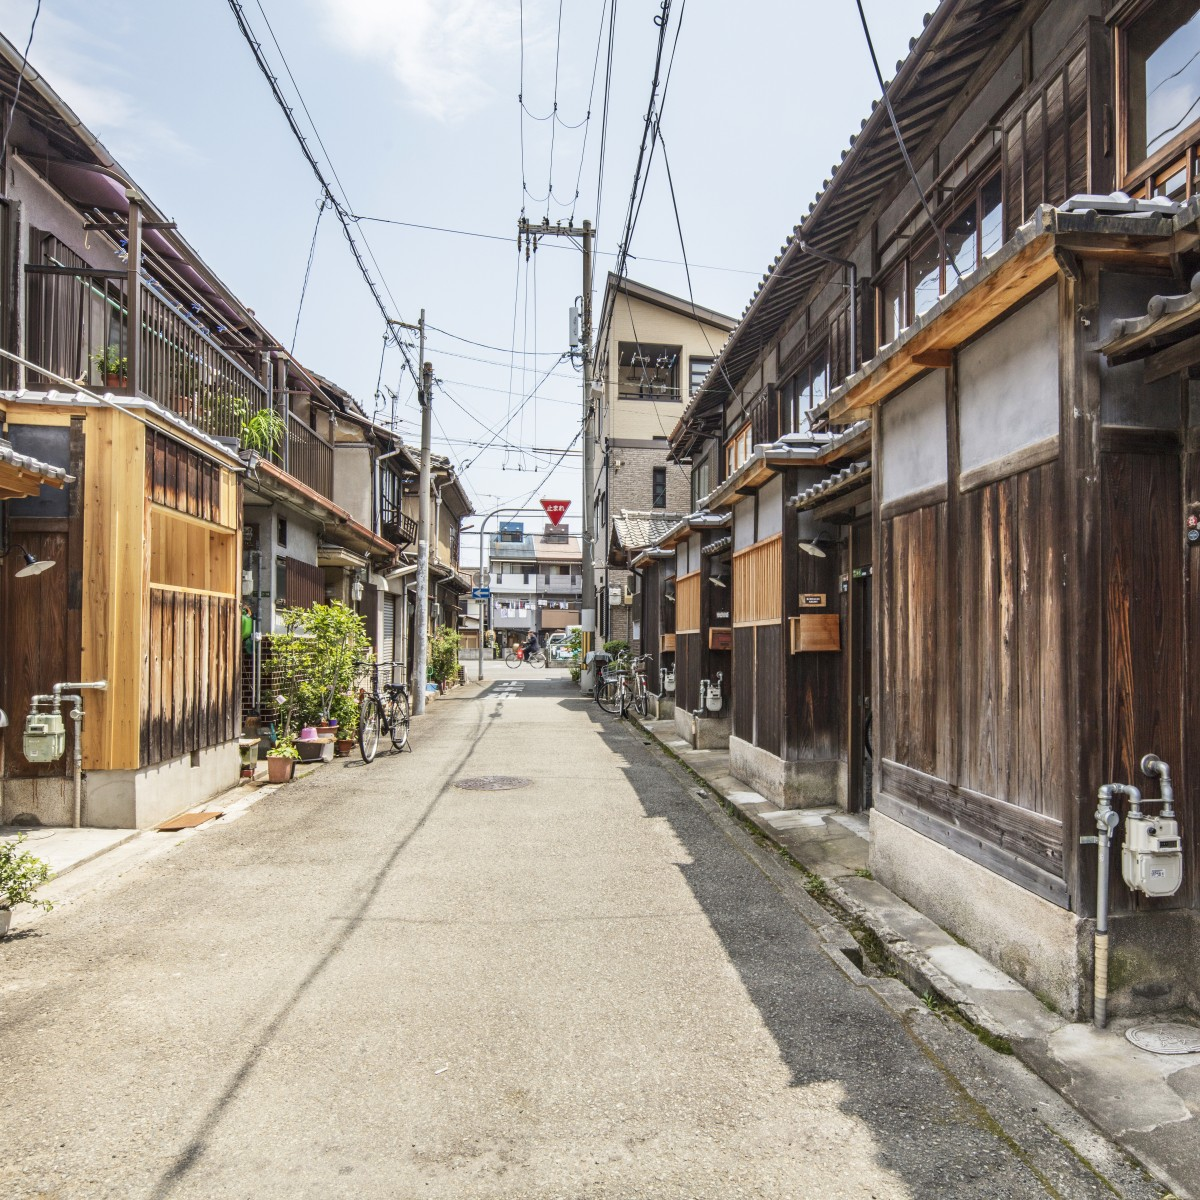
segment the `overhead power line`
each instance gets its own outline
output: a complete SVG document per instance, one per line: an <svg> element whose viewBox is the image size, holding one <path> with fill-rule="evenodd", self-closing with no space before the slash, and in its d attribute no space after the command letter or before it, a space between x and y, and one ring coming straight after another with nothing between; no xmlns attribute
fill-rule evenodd
<svg viewBox="0 0 1200 1200"><path fill-rule="evenodd" d="M246 19L242 4L237 0L227 0L237 23L293 134L337 217L360 272L386 322L388 331L415 379L419 380L419 368L414 368L406 346L393 325L389 324L392 320L375 281L367 267L353 231L350 213L329 184L299 125L294 112L284 96L278 80L266 60L261 43L256 39Z"/></svg>

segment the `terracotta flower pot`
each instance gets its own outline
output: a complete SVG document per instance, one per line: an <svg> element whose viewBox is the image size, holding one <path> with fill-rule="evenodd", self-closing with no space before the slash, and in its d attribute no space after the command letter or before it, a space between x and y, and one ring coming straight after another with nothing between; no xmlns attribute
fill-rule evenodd
<svg viewBox="0 0 1200 1200"><path fill-rule="evenodd" d="M338 757L348 757L352 752L357 743L352 739L342 739L340 738L335 741L335 752Z"/></svg>
<svg viewBox="0 0 1200 1200"><path fill-rule="evenodd" d="M293 777L297 759L279 756L267 756L267 765L268 781L272 783L281 783L290 781Z"/></svg>

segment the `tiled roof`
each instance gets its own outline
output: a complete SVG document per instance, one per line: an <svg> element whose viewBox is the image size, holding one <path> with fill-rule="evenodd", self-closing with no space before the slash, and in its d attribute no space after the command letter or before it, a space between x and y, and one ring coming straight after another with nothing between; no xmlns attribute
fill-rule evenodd
<svg viewBox="0 0 1200 1200"><path fill-rule="evenodd" d="M622 549L640 549L654 544L683 519L683 514L659 512L641 512L622 510L619 516L613 518L613 531L618 543Z"/></svg>
<svg viewBox="0 0 1200 1200"><path fill-rule="evenodd" d="M853 484L863 481L869 473L871 465L869 460L861 460L853 463L817 484L799 493L791 501L798 509L807 509L823 499L847 488Z"/></svg>
<svg viewBox="0 0 1200 1200"><path fill-rule="evenodd" d="M60 484L73 481L73 477L69 476L65 469L44 463L29 456L17 453L7 440L0 439L0 462L8 465L18 470L33 473L42 477L48 482Z"/></svg>

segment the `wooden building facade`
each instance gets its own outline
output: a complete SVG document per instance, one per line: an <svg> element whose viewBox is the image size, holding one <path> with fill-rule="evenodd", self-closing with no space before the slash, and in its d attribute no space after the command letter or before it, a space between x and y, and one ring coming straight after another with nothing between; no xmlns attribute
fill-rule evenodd
<svg viewBox="0 0 1200 1200"><path fill-rule="evenodd" d="M1198 1003L1197 745L1187 734L1196 690L1190 641L1197 557L1185 533L1200 526L1193 452L1196 293L1200 85L1188 68L1200 48L1192 7L1098 0L987 3L947 0L934 12L888 90L917 178L910 178L883 105L874 111L782 250L672 436L672 452L707 483L696 506L732 513L732 764L781 803L792 803L779 762L822 754L842 772L813 798L872 811L872 867L876 877L1069 1014L1088 1012L1096 853L1078 840L1093 830L1097 787L1111 781L1146 785L1137 764L1151 750L1171 764L1183 832L1185 885L1174 897L1153 900L1127 892L1113 864L1114 1011ZM776 649L793 607L823 594L841 635L823 677L818 656ZM843 458L769 471L773 446L809 443L817 455L854 436L861 442Z"/></svg>

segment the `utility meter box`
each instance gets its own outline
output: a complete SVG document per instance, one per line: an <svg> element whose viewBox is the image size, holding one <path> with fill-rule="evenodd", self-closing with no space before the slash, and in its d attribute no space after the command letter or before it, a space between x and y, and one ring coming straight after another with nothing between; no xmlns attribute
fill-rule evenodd
<svg viewBox="0 0 1200 1200"><path fill-rule="evenodd" d="M1122 850L1122 875L1129 889L1154 897L1171 896L1178 890L1182 881L1182 847L1177 822L1170 818L1131 814L1126 818L1125 839Z"/></svg>
<svg viewBox="0 0 1200 1200"><path fill-rule="evenodd" d="M66 747L66 736L63 718L60 712L32 712L26 716L23 741L23 754L30 763L52 762L62 757Z"/></svg>

